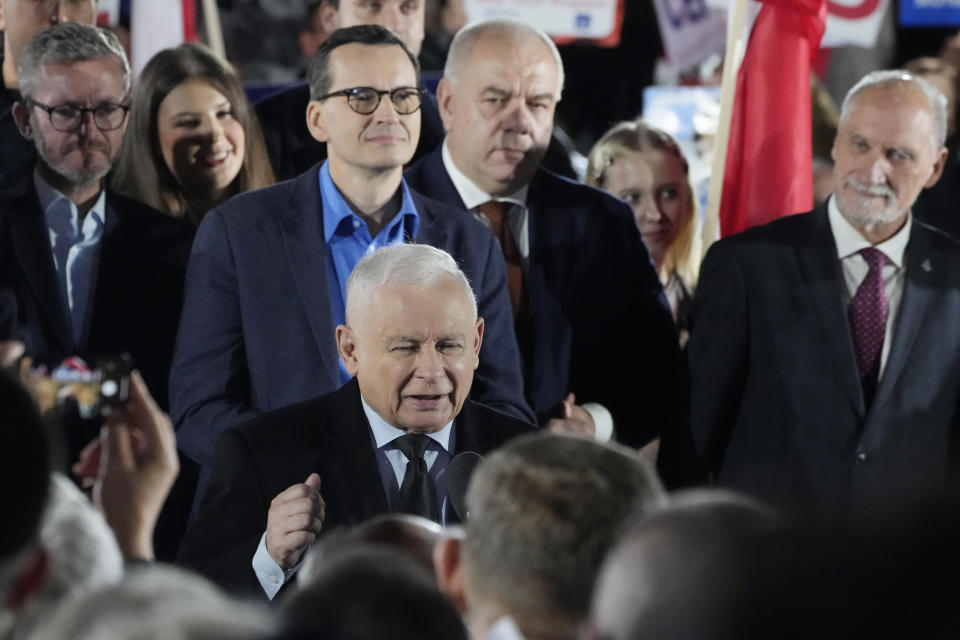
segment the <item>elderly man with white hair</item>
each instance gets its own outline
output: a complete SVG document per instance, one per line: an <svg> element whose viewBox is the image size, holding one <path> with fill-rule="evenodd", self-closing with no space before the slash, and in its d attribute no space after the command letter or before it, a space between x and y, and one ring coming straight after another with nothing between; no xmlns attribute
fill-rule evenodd
<svg viewBox="0 0 960 640"><path fill-rule="evenodd" d="M533 426L468 399L484 331L484 318L478 318L476 301L467 279L449 254L428 245L402 244L381 248L359 262L347 281L346 324L336 327L338 352L353 379L331 394L264 415L246 426L226 430L216 446L211 483L201 503L199 517L186 534L179 559L233 590L256 590L272 599L299 567L304 553L323 529L356 523L383 512L407 512L445 522L451 506L447 484L455 455L465 452L485 453L513 436L533 430Z"/></svg>
<svg viewBox="0 0 960 640"><path fill-rule="evenodd" d="M921 190L936 183L945 164L946 101L941 92L921 78L903 71L879 71L865 76L845 98L832 151L834 192L827 203L810 212L781 219L715 243L703 263L688 352L691 377L690 434L700 465L720 484L765 498L782 507L846 518L945 486L954 467L960 380L960 242L912 217L911 207Z"/></svg>

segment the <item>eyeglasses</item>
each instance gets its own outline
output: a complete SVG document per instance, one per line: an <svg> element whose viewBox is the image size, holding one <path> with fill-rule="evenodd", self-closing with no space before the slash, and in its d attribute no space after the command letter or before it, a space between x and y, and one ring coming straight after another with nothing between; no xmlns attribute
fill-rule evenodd
<svg viewBox="0 0 960 640"><path fill-rule="evenodd" d="M374 113L379 106L384 95L389 95L394 109L398 115L407 115L416 111L421 107L424 90L416 87L400 87L390 90L380 90L370 87L355 87L332 92L316 99L323 100L333 97L342 96L346 98L348 106L357 113L367 115Z"/></svg>
<svg viewBox="0 0 960 640"><path fill-rule="evenodd" d="M85 118L87 113L91 113L97 127L102 131L108 131L115 130L122 126L129 110L129 106L110 102L105 102L90 108L66 104L50 106L29 99L25 101L28 105L37 107L46 112L54 129L63 132L69 132L78 128Z"/></svg>

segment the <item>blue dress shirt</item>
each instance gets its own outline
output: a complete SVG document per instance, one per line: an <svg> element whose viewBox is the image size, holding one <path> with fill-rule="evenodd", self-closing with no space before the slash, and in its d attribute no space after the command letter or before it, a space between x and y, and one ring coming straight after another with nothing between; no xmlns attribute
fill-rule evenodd
<svg viewBox="0 0 960 640"><path fill-rule="evenodd" d="M384 246L413 241L419 228L419 216L405 181L401 180L402 199L399 213L382 228L373 239L365 222L352 211L330 176L328 161L324 161L319 172L319 184L323 208L323 231L327 249L330 293L334 324L345 324L346 281L356 264L366 255ZM341 383L346 383L351 377L346 370L344 364L339 362Z"/></svg>
<svg viewBox="0 0 960 640"><path fill-rule="evenodd" d="M34 177L38 198L45 217L63 308L67 310L74 346L80 349L85 342L94 293L101 242L106 216L106 206L105 191L101 191L99 197L80 224L77 206L65 196L50 185L35 170Z"/></svg>

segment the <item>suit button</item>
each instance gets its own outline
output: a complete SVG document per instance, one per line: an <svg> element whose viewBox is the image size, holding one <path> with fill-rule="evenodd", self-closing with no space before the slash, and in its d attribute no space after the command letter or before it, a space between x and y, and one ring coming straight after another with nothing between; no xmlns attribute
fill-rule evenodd
<svg viewBox="0 0 960 640"><path fill-rule="evenodd" d="M856 455L855 459L857 464L862 464L866 463L867 459L867 454L863 452L858 452Z"/></svg>

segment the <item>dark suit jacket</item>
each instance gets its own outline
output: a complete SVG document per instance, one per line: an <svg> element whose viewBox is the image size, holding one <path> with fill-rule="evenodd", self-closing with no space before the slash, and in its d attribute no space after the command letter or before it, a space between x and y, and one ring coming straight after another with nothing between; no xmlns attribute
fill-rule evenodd
<svg viewBox="0 0 960 640"><path fill-rule="evenodd" d="M658 279L635 226L629 206L606 193L539 169L531 182L527 196L530 251L525 271L526 314L520 323L525 329L519 339L524 365L527 398L542 418L572 391L579 402L600 402L612 412L619 441L638 447L652 439L670 422L683 419L682 380L676 331ZM406 176L410 187L459 208L465 218L464 205L442 163L439 150L408 169Z"/></svg>
<svg viewBox="0 0 960 640"><path fill-rule="evenodd" d="M166 407L167 382L182 299L184 276L193 230L184 223L164 215L141 203L108 191L106 228L103 233L88 335L80 344L74 344L68 322L68 312L61 301L46 224L31 176L12 189L0 193L0 257L3 279L14 293L17 307L16 337L24 341L28 353L55 358L76 354L90 356L100 353L128 351L157 401Z"/></svg>
<svg viewBox="0 0 960 640"><path fill-rule="evenodd" d="M254 108L259 120L274 171L278 180L294 178L327 157L326 144L313 138L306 125L306 112L310 99L309 84L301 83L280 91L259 101ZM435 149L443 139L444 131L435 97L428 93L423 98L421 109L421 127L419 143L414 155L414 160Z"/></svg>
<svg viewBox="0 0 960 640"><path fill-rule="evenodd" d="M202 499L199 516L187 531L177 560L198 570L222 586L232 590L262 592L250 565L266 525L270 502L278 494L316 472L322 477L321 492L325 505L324 531L354 524L389 510L377 466L368 422L361 406L359 388L355 378L334 393L265 415L242 427L227 429L218 441L210 484ZM534 430L529 424L467 399L454 424L456 453L468 451L485 454L515 436Z"/></svg>
<svg viewBox="0 0 960 640"><path fill-rule="evenodd" d="M339 361L334 338L335 328L329 294L328 262L322 227L322 209L317 166L296 179L235 197L208 213L199 227L189 263L184 307L171 377L171 412L178 430L178 444L185 453L205 466L211 461L216 437L226 428L251 420L258 412L278 409L335 390L340 386ZM504 260L496 239L481 224L450 211L445 205L413 194L421 222L416 241L444 249L455 258L475 289L480 317L485 318L485 335L471 397L489 404L534 419L523 398L519 357L512 329Z"/></svg>
<svg viewBox="0 0 960 640"><path fill-rule="evenodd" d="M960 390L960 243L915 220L905 255L905 282L889 356L873 403L865 407L843 296L844 282L825 206L810 213L788 217L715 243L703 264L688 350L692 381L691 428L697 457L719 484L734 487L794 508L822 511L829 515L855 513L871 507L874 499L890 501L915 489L944 483L955 428Z"/></svg>

